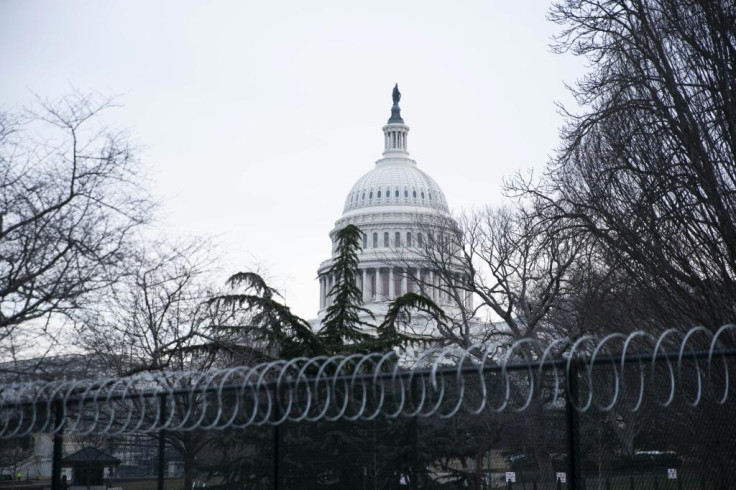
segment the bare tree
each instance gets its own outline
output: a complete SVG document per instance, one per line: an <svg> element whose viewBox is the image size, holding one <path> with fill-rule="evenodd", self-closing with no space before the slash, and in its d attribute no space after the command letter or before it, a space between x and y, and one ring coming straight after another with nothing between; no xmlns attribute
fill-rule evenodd
<svg viewBox="0 0 736 490"><path fill-rule="evenodd" d="M551 220L538 208L520 202L515 207L487 208L461 216L456 226L452 220L435 219L418 223L426 240L405 255L399 262L412 276L412 282L419 285L421 294L412 293L396 300L386 319L398 316L394 308L400 306L407 315L414 311L431 324L435 342L471 348L476 344L495 345L499 355L513 342L524 339L547 341L553 338L580 335L567 324L553 321L558 312L569 303L568 297L576 291L574 267L585 246L585 237L563 219ZM532 437L541 474L552 476L552 462L546 434L544 406L546 400L544 396L535 399L529 408L528 428ZM531 360L542 354L532 343L523 343L514 355L520 359ZM493 355L485 362L494 363Z"/></svg>
<svg viewBox="0 0 736 490"><path fill-rule="evenodd" d="M145 248L131 253L125 260L129 273L97 295L93 304L81 313L79 342L86 350L104 358L107 365L114 368L115 374L124 376L147 370L206 368L214 362L214 350L198 348L214 341L213 325L227 322L236 312L223 312L207 302L216 293L205 281L212 264L212 258L206 243L191 243L174 247L163 242L145 242Z"/></svg>
<svg viewBox="0 0 736 490"><path fill-rule="evenodd" d="M208 286L207 279L213 263L213 257L206 242L195 242L174 247L164 242L144 242L145 247L128 256L125 265L129 273L98 295L94 304L83 311L78 341L85 350L104 360L104 365L114 370L114 375L127 376L144 371L171 370L182 371L207 369L215 365L243 361L243 349L232 349L234 343L243 338L235 338L221 327L227 324L242 324L245 313L236 308L223 308L208 300L220 293ZM186 431L168 431L165 436L167 441L184 459L184 489L192 488L195 472L203 453L213 442L214 434ZM192 398L176 397L170 402L178 406L177 414L186 413ZM177 378L177 389L188 387L194 382L183 375Z"/></svg>
<svg viewBox="0 0 736 490"><path fill-rule="evenodd" d="M490 207L461 216L453 233L440 232L451 228L446 223L420 222L423 234L429 238L409 253L421 255L421 267L405 267L424 295L432 295L445 310L445 318L436 318L438 340L468 348L475 343L507 343L523 338L542 339L567 333L564 326L550 323L549 316L571 289L572 268L582 248L580 237L561 222L551 223L535 211L519 206L496 209ZM412 272L417 270L429 270L433 275ZM399 260L408 265L408 258Z"/></svg>
<svg viewBox="0 0 736 490"><path fill-rule="evenodd" d="M142 190L139 167L125 133L106 129L100 125L102 113L112 106L111 101L76 93L56 101L39 100L37 109L22 115L0 114L0 340L7 341L16 328L30 329L32 324L45 329L53 314L58 319L76 309L88 293L102 289L115 282L123 272L119 266L128 253L129 240L134 230L148 219L152 206L147 194Z"/></svg>
<svg viewBox="0 0 736 490"><path fill-rule="evenodd" d="M661 324L682 325L702 324L715 328L734 319L736 294L736 141L736 9L730 1L621 0L563 1L554 6L549 17L563 27L554 48L587 57L592 63L590 72L572 90L583 110L581 114L567 113L560 151L537 186L517 180L511 187L535 198L540 206L546 206L548 215L571 220L599 244L604 272L615 269L647 301L649 313Z"/></svg>

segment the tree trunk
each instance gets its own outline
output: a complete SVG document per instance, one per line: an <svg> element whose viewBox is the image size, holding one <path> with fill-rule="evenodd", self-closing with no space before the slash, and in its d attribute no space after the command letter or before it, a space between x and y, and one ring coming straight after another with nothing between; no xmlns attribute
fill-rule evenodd
<svg viewBox="0 0 736 490"><path fill-rule="evenodd" d="M490 448L486 446L482 446L476 453L475 458L475 467L473 485L474 490L483 490L483 458Z"/></svg>

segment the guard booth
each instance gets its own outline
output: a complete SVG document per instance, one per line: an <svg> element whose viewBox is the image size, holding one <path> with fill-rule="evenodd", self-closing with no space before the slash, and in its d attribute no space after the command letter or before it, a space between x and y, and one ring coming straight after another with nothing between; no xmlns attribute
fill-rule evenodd
<svg viewBox="0 0 736 490"><path fill-rule="evenodd" d="M61 468L72 468L72 480L71 484L75 486L101 486L105 485L105 478L110 472L105 472L106 468L112 468L121 464L120 460L94 447L86 447L61 459Z"/></svg>

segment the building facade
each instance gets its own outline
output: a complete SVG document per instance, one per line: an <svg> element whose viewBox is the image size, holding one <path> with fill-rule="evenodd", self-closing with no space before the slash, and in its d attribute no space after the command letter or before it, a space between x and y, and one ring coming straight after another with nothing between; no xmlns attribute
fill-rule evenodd
<svg viewBox="0 0 736 490"><path fill-rule="evenodd" d="M320 283L320 297L317 324L319 325L332 301L330 293L336 279L321 275L332 265L336 252L336 232L350 224L357 226L363 233L362 249L359 255L358 285L362 292L364 306L374 314L377 324L383 319L390 301L408 292L420 292L442 306L449 315L457 306L457 301L451 302L443 292L446 288L441 287L442 278L433 270L426 258L426 250L430 245L446 238L455 232L456 226L450 215L445 195L438 184L409 157L408 146L409 128L401 117L399 103L401 95L395 85L390 119L383 128L384 146L382 157L375 163L375 167L360 177L350 190L346 198L342 215L330 232L332 256L319 265ZM470 302L469 295L464 301Z"/></svg>

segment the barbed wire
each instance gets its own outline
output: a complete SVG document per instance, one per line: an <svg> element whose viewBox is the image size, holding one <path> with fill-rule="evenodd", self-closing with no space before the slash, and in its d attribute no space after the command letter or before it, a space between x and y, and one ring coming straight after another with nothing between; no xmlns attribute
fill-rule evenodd
<svg viewBox="0 0 736 490"><path fill-rule="evenodd" d="M238 429L289 422L349 421L407 417L429 417L450 418L461 412L478 415L484 412L525 411L536 399L549 406L562 406L563 399L578 411L641 410L646 402L668 408L680 396L686 403L697 407L706 398L723 405L732 391L730 379L736 359L736 350L724 343L726 336L736 333L735 325L725 325L714 333L700 326L685 332L670 329L657 336L641 331L625 334L615 333L602 338L557 339L545 345L534 339L522 339L508 345L437 348L414 354L395 352L281 360L255 365L197 371L142 373L131 377L16 383L0 386L0 438L20 437L39 432L113 435L175 431ZM575 383L577 395L570 398L571 383Z"/></svg>

